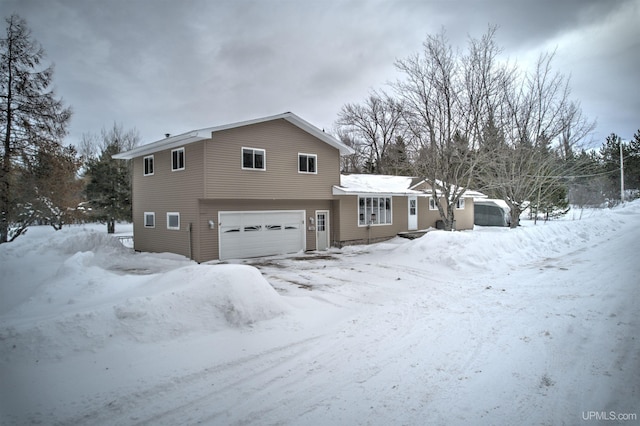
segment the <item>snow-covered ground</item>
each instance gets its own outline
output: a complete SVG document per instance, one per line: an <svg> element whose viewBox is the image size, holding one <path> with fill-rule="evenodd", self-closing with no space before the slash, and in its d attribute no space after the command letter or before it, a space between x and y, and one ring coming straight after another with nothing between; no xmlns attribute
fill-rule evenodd
<svg viewBox="0 0 640 426"><path fill-rule="evenodd" d="M177 255L134 253L96 226L74 227L57 232L45 227L34 228L12 243L0 246L0 424L173 425L181 424L410 425L437 424L639 424L640 407L640 226L640 201L609 210L585 212L582 219L523 225L520 229L484 228L461 232L434 231L417 240L396 239L376 245L351 247L327 252L198 265Z"/></svg>

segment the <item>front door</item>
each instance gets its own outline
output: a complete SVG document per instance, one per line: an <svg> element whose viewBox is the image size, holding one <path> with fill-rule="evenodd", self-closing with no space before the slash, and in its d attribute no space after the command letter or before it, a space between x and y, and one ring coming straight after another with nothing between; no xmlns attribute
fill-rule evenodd
<svg viewBox="0 0 640 426"><path fill-rule="evenodd" d="M326 250L329 245L328 239L329 239L329 211L316 211L316 250Z"/></svg>
<svg viewBox="0 0 640 426"><path fill-rule="evenodd" d="M408 230L418 230L417 200L417 196L408 196Z"/></svg>

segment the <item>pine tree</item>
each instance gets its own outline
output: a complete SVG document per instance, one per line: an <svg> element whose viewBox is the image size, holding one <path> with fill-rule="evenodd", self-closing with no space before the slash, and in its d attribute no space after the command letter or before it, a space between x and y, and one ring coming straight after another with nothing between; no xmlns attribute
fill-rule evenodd
<svg viewBox="0 0 640 426"><path fill-rule="evenodd" d="M85 190L85 194L93 216L97 220L106 222L108 233L115 233L115 221L131 221L132 217L131 202L131 166L130 161L116 160L112 158L113 155L132 148L139 142L139 136L136 129L124 132L121 126L114 124L113 128L107 131L103 128L101 136L102 142L101 152L98 157L91 158L87 161L85 176L88 181Z"/></svg>
<svg viewBox="0 0 640 426"><path fill-rule="evenodd" d="M44 50L31 36L31 32L25 20L16 15L7 18L6 38L0 38L0 128L2 135L0 178L0 243L6 242L18 236L32 220L30 203L19 203L20 193L17 189L18 176L28 172L23 165L32 160L39 150L56 144L65 136L72 111L63 105L50 88L53 76L53 65L43 68L41 64L44 57ZM9 236L10 224L21 222L20 230Z"/></svg>

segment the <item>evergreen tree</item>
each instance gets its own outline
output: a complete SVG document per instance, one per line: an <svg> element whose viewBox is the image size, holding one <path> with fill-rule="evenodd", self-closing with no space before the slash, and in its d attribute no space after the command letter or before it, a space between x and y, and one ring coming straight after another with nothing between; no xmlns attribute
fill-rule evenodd
<svg viewBox="0 0 640 426"><path fill-rule="evenodd" d="M33 203L24 201L21 192L17 189L16 182L23 182L28 169L24 167L25 162L33 161L34 156L42 149L55 145L65 136L71 115L70 108L65 108L61 100L57 99L50 87L53 76L53 66L42 68L41 63L44 57L44 50L33 38L25 20L16 15L7 18L6 36L0 39L0 130L3 141L0 150L2 157L0 171L0 243L7 242L20 235L32 221ZM10 233L10 226L13 222L21 224L17 232Z"/></svg>
<svg viewBox="0 0 640 426"><path fill-rule="evenodd" d="M113 128L108 131L103 129L101 137L102 141L101 152L98 157L88 158L85 175L87 179L87 184L85 192L93 217L98 220L106 222L108 233L115 233L115 221L132 221L131 200L131 166L130 161L116 160L112 158L113 155L132 148L138 144L139 136L136 130L124 132L121 127L114 124Z"/></svg>

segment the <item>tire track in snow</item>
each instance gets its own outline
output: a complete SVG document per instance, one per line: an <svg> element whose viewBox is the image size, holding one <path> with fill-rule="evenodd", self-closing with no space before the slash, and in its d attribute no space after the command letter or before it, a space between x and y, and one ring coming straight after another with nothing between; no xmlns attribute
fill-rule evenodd
<svg viewBox="0 0 640 426"><path fill-rule="evenodd" d="M125 424L171 424L165 421L177 411L183 415L192 407L196 406L204 400L215 399L216 396L254 380L259 376L268 374L295 358L305 350L305 346L321 337L316 336L243 357L237 360L221 363L178 377L172 373L170 380L150 387L139 385L137 389L128 392L124 395L120 392L100 396L101 400L109 402L86 413L64 420L58 424L104 424L108 423ZM206 394L196 398L186 391L192 388L207 388ZM154 413L150 417L145 413Z"/></svg>

